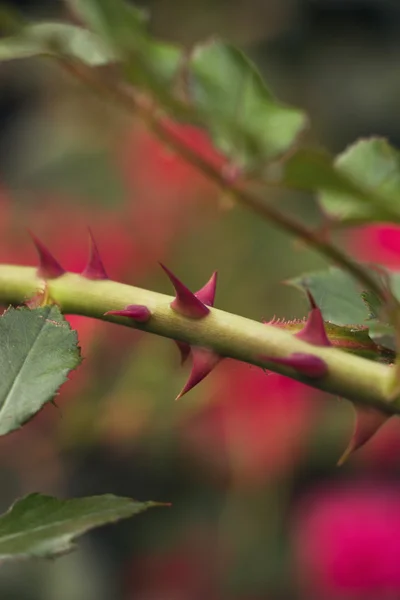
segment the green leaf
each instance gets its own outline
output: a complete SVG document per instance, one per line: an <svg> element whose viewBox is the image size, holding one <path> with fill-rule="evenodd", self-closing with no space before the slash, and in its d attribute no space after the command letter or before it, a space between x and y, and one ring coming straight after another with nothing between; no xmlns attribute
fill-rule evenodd
<svg viewBox="0 0 400 600"><path fill-rule="evenodd" d="M396 351L396 336L395 332L394 327L386 323L383 323L379 321L372 321L368 323L370 337L378 344L394 352Z"/></svg>
<svg viewBox="0 0 400 600"><path fill-rule="evenodd" d="M52 400L58 389L67 379L68 373L80 364L80 352L77 343L77 333L72 330L56 306L47 306L39 309L17 308L9 308L0 319L0 435L4 435L18 428L40 410L45 403Z"/></svg>
<svg viewBox="0 0 400 600"><path fill-rule="evenodd" d="M0 517L0 560L8 560L32 557L39 558L50 558L65 553L74 549L72 542L74 538L96 527L130 517L152 507L162 505L154 502L138 502L131 499L107 495L67 500L59 500L53 497L39 494L31 494L17 501L9 511Z"/></svg>
<svg viewBox="0 0 400 600"><path fill-rule="evenodd" d="M91 66L101 66L116 60L116 56L102 39L94 33L82 28L67 24L52 22L47 22L25 26L18 34L0 40L0 61L30 58L40 56L66 56L75 58Z"/></svg>
<svg viewBox="0 0 400 600"><path fill-rule="evenodd" d="M366 324L365 322L369 317L369 311L362 299L361 294L362 291L352 277L342 270L333 267L326 270L309 273L296 278L290 279L287 283L303 289L307 288L310 290L322 312L324 319L338 325L361 324Z"/></svg>
<svg viewBox="0 0 400 600"><path fill-rule="evenodd" d="M400 193L400 153L392 147L384 138L372 138L371 139L358 141L336 158L335 165L335 170L340 174L350 177L355 183L375 195L375 200L371 202L371 197L362 199L358 196L350 193L342 193L331 190L323 190L320 196L320 203L327 214L342 221L358 220L363 222L389 220L396 222L400 221L400 213L398 200Z"/></svg>
<svg viewBox="0 0 400 600"><path fill-rule="evenodd" d="M372 320L375 319L379 319L379 315L381 314L383 306L381 300L376 293L369 291L363 291L361 296L369 312L368 319Z"/></svg>
<svg viewBox="0 0 400 600"><path fill-rule="evenodd" d="M77 17L80 18L87 27L98 34L101 38L105 40L116 50L120 50L124 52L134 49L135 40L139 36L145 35L145 25L147 21L147 14L142 10L123 0L67 0L67 2Z"/></svg>
<svg viewBox="0 0 400 600"><path fill-rule="evenodd" d="M142 10L122 0L68 0L73 10L92 31L98 34L100 38L106 41L114 52L125 65L125 72L129 81L136 84L141 84L156 92L159 97L163 97L165 93L163 87L171 84L175 77L182 60L182 51L178 46L153 39L146 30L147 14Z"/></svg>
<svg viewBox="0 0 400 600"><path fill-rule="evenodd" d="M228 156L238 164L245 167L252 167L264 164L268 160L278 156L290 148L306 124L306 117L302 111L279 104L267 88L255 67L242 52L231 45L219 40L195 47L188 64L190 78L192 99L195 107L201 114L212 135L217 146Z"/></svg>

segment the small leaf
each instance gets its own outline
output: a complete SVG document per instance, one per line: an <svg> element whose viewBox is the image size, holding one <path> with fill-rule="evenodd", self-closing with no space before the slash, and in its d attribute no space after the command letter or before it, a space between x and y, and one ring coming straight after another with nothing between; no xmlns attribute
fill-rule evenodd
<svg viewBox="0 0 400 600"><path fill-rule="evenodd" d="M314 297L323 314L324 320L332 322L339 325L356 324L361 324L368 318L369 314L368 310L361 297L361 291L352 277L345 272L337 268L332 267L328 269L304 274L304 275L289 280L286 282L302 289L309 289Z"/></svg>
<svg viewBox="0 0 400 600"><path fill-rule="evenodd" d="M31 557L40 558L50 558L73 550L74 546L72 542L74 538L96 527L127 518L153 507L162 505L152 502L138 502L131 499L109 495L63 500L40 494L31 494L16 502L9 511L0 517L0 560L12 560Z"/></svg>
<svg viewBox="0 0 400 600"><path fill-rule="evenodd" d="M171 84L175 77L182 60L183 52L179 47L169 43L159 41L151 37L146 30L147 16L144 11L123 0L69 0L69 4L74 12L88 27L106 41L120 61L124 63L126 76L131 83L138 83L149 88L157 94L164 97L165 93L163 87Z"/></svg>
<svg viewBox="0 0 400 600"><path fill-rule="evenodd" d="M375 409L352 405L355 412L355 424L353 433L349 444L342 456L338 462L338 466L343 465L351 454L370 440L373 435L379 430L384 423L388 420L389 416L382 412Z"/></svg>
<svg viewBox="0 0 400 600"><path fill-rule="evenodd" d="M188 63L188 71L192 98L195 108L199 111L211 133L218 148L241 167L253 167L281 154L291 147L299 133L303 130L306 124L306 116L299 110L279 104L268 90L255 67L242 52L231 45L216 40L196 47Z"/></svg>
<svg viewBox="0 0 400 600"><path fill-rule="evenodd" d="M129 3L122 0L67 0L68 5L70 6L74 14L90 29L95 32L103 39L115 48L127 49L132 48L136 36L144 34L147 20L147 16L145 12Z"/></svg>
<svg viewBox="0 0 400 600"><path fill-rule="evenodd" d="M396 351L396 337L395 330L393 326L379 321L369 321L368 323L369 335L374 342L385 348L394 352Z"/></svg>
<svg viewBox="0 0 400 600"><path fill-rule="evenodd" d="M77 333L72 330L56 306L52 305L32 310L25 308L9 308L0 319L0 435L4 435L18 428L40 410L45 403L52 400L58 389L67 379L68 373L80 364L80 353L77 344Z"/></svg>
<svg viewBox="0 0 400 600"><path fill-rule="evenodd" d="M372 138L371 139L358 141L336 158L335 165L336 172L349 177L358 185L377 196L374 202L362 200L355 195L323 191L320 196L320 203L327 214L342 221L353 220L359 220L364 222L373 221L380 221L388 219L396 222L400 222L400 211L398 207L398 199L400 192L400 153L392 147L384 138Z"/></svg>
<svg viewBox="0 0 400 600"><path fill-rule="evenodd" d="M116 61L116 56L106 44L94 33L82 28L67 24L54 22L47 22L29 25L21 29L20 32L11 37L7 37L0 40L0 61L31 58L38 56L67 56L75 58L93 67L100 66Z"/></svg>
<svg viewBox="0 0 400 600"><path fill-rule="evenodd" d="M375 319L379 319L379 315L381 314L383 308L381 299L377 296L378 295L370 290L362 292L361 296L368 310L369 314L368 319L371 320Z"/></svg>

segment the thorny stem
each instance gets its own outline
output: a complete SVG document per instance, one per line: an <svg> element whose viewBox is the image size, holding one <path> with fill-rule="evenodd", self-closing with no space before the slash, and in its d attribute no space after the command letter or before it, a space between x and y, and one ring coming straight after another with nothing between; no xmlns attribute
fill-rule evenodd
<svg viewBox="0 0 400 600"><path fill-rule="evenodd" d="M111 98L130 114L138 114L159 139L197 169L231 195L236 201L288 233L303 240L306 244L348 272L367 289L375 293L382 303L388 306L390 313L398 305L397 300L360 264L353 260L338 247L328 241L317 231L312 230L290 215L282 213L269 203L264 202L258 195L243 188L238 182L231 179L211 162L191 148L180 139L163 123L154 107L137 94L133 88L107 81L92 69L81 63L62 57L59 61L65 69L75 77L90 87Z"/></svg>
<svg viewBox="0 0 400 600"><path fill-rule="evenodd" d="M393 371L391 367L347 353L333 347L320 347L309 344L280 328L264 324L212 308L206 317L199 319L190 319L179 314L170 307L173 297L108 280L89 280L78 274L67 273L59 277L47 281L48 297L58 304L63 313L80 315L129 326L165 337L214 350L220 356L235 359L285 375L316 388L370 407L374 407L389 414L400 414L400 400L389 401L389 389ZM44 286L44 282L37 277L36 268L10 265L0 265L0 303L20 305ZM305 353L322 359L327 366L327 374L317 379L303 376L296 369L261 358L265 356L276 359L287 357L294 353ZM109 311L121 310L129 304L145 305L151 312L151 318L145 323L136 323L129 318L104 315Z"/></svg>

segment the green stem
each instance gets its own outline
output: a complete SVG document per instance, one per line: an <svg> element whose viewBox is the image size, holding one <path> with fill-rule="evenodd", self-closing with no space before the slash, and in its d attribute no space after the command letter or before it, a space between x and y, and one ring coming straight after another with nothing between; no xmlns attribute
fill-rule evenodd
<svg viewBox="0 0 400 600"><path fill-rule="evenodd" d="M212 349L221 356L235 359L280 373L314 387L365 405L378 408L390 414L400 414L400 402L389 402L388 389L392 374L391 367L361 358L331 347L317 347L304 342L280 328L260 323L216 309L210 309L210 315L197 321L182 316L170 308L172 297L108 280L104 281L92 281L75 274L68 273L60 277L47 282L49 295L65 314L76 314L129 326L165 337ZM35 268L0 264L0 303L21 304L43 286L43 281L37 278ZM260 357L284 358L293 353L307 353L323 359L328 367L328 375L317 379L311 379L300 374L292 368L281 366ZM153 314L147 323L135 324L130 319L103 315L108 311L124 309L129 304L146 305Z"/></svg>

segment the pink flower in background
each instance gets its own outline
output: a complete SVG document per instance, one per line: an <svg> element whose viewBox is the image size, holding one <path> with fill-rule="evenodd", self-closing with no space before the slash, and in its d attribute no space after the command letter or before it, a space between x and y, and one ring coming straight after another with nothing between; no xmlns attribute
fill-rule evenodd
<svg viewBox="0 0 400 600"><path fill-rule="evenodd" d="M295 525L293 530L295 566L305 598L333 600L394 600L400 598L400 489L371 484L337 486L319 489L312 495L305 498L295 519Z"/></svg>
<svg viewBox="0 0 400 600"><path fill-rule="evenodd" d="M347 235L347 245L351 253L354 253L355 257L361 260L381 264L393 269L400 269L400 227L392 224L380 224L362 227L352 230Z"/></svg>
<svg viewBox="0 0 400 600"><path fill-rule="evenodd" d="M237 484L239 481L245 485L264 481L275 476L281 476L300 460L307 447L308 439L313 427L313 419L318 413L317 403L313 401L313 390L297 382L275 374L268 375L260 369L232 360L226 360L219 365L209 379L208 398L198 411L183 424L183 438L190 452L206 464L208 469L212 467L221 475L229 477L233 475Z"/></svg>

